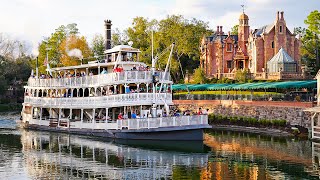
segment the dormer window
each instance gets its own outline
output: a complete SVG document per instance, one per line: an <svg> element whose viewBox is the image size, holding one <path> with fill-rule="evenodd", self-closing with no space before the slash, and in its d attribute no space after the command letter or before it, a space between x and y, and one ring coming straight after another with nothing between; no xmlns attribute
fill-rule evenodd
<svg viewBox="0 0 320 180"><path fill-rule="evenodd" d="M279 27L279 32L282 33L282 26Z"/></svg>

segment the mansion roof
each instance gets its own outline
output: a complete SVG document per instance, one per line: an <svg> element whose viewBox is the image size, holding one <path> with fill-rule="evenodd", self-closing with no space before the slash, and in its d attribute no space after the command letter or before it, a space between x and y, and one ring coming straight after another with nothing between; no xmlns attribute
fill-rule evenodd
<svg viewBox="0 0 320 180"><path fill-rule="evenodd" d="M228 36L229 35L224 35L218 34L214 33L216 34L211 34L213 35L209 36L205 39L208 39L206 40L210 42L220 40L222 44L223 40L225 40ZM231 38L235 40L235 43L239 42L238 41L238 35L230 35Z"/></svg>
<svg viewBox="0 0 320 180"><path fill-rule="evenodd" d="M256 29L252 32L253 36L260 37L261 35L270 33L270 32L275 26L275 24L271 24L263 26L260 28ZM290 30L286 27L287 28L287 32L289 32L289 34L292 34Z"/></svg>
<svg viewBox="0 0 320 180"><path fill-rule="evenodd" d="M270 25L266 25L258 29L256 29L253 31L253 35L257 36L261 36L261 34L268 33L271 31L274 26L274 24L268 24Z"/></svg>

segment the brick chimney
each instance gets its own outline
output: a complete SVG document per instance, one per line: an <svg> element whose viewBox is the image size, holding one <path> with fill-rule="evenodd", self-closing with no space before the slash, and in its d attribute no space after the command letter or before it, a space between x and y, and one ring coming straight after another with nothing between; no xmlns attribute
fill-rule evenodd
<svg viewBox="0 0 320 180"><path fill-rule="evenodd" d="M222 29L223 27L224 26L220 26L220 33L221 35L224 34Z"/></svg>
<svg viewBox="0 0 320 180"><path fill-rule="evenodd" d="M282 10L280 18L282 20L284 20L284 12Z"/></svg>
<svg viewBox="0 0 320 180"><path fill-rule="evenodd" d="M112 23L111 25L111 20L106 20L104 21L105 23L105 29L106 37L105 48L106 50L111 49L111 29Z"/></svg>
<svg viewBox="0 0 320 180"><path fill-rule="evenodd" d="M219 31L220 33L219 26L217 26L216 33L216 34L220 34Z"/></svg>
<svg viewBox="0 0 320 180"><path fill-rule="evenodd" d="M281 12L277 11L276 17L276 21L280 20L279 19L279 13Z"/></svg>

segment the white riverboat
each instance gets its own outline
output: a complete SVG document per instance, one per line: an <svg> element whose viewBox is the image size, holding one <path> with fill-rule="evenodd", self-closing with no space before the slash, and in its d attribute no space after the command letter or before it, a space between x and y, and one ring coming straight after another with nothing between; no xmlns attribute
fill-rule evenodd
<svg viewBox="0 0 320 180"><path fill-rule="evenodd" d="M169 106L173 105L172 98L172 82L169 71L170 58L174 44L172 44L171 51L165 71L156 70L155 66L157 58L153 59L151 69L144 63L139 61L139 50L128 45L121 45L111 48L111 21L105 21L107 39L106 44L105 56L103 60L99 60L75 66L61 67L53 68L49 70L51 75L38 76L38 69L36 75L29 78L28 83L25 87L25 97L21 114L23 127L33 129L82 134L125 139L146 139L169 140L203 140L203 129L212 127L208 125L208 116L204 115L172 116Z"/></svg>

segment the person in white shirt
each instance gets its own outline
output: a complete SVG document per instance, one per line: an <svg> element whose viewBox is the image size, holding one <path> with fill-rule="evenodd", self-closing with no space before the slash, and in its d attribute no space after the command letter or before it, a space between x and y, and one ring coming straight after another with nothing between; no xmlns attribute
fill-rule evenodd
<svg viewBox="0 0 320 180"><path fill-rule="evenodd" d="M203 115L207 115L209 110L210 109L204 109L202 112Z"/></svg>

